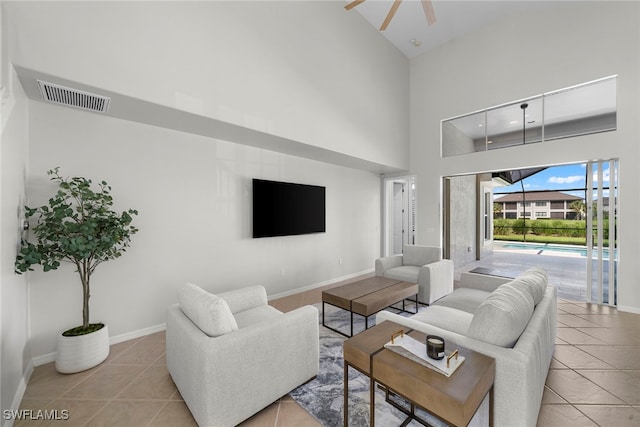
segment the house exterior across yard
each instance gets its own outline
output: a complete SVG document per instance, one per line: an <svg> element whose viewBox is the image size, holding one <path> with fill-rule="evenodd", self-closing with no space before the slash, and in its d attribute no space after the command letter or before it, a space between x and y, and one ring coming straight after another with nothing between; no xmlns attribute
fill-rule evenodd
<svg viewBox="0 0 640 427"><path fill-rule="evenodd" d="M494 213L495 218L515 219L525 217L528 219L576 219L578 214L570 205L576 201L585 201L580 197L556 191L547 191L545 192L535 192L513 193L498 197L493 201L500 206Z"/></svg>

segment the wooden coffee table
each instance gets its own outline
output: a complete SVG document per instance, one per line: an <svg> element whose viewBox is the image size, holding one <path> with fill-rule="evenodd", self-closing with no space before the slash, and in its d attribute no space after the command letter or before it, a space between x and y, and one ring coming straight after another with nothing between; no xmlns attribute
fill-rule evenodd
<svg viewBox="0 0 640 427"><path fill-rule="evenodd" d="M398 280L375 276L336 287L322 292L323 311L322 316L322 325L336 332L348 337L353 336L353 314L358 314L365 317L365 329L368 329L368 317L396 303L402 302L402 308L397 310L405 311L404 300L415 296L415 314L418 310L418 287L417 283L403 282ZM351 322L350 336L325 324L325 304L329 304L350 312Z"/></svg>
<svg viewBox="0 0 640 427"><path fill-rule="evenodd" d="M408 416L405 426L411 419L416 418L414 409L416 405L451 425L458 426L467 426L488 393L490 398L489 423L493 426L493 386L495 375L495 359L459 346L454 346L465 359L451 377L447 377L385 348L384 344L391 340L391 335L401 330L418 340L425 341L425 334L389 321L385 321L345 341L343 345L344 355L344 425L348 426L348 368L351 366L370 378L370 427L375 425L375 382L387 388L387 393L391 392L407 400L411 405L410 411L394 405ZM417 420L424 425L425 420Z"/></svg>

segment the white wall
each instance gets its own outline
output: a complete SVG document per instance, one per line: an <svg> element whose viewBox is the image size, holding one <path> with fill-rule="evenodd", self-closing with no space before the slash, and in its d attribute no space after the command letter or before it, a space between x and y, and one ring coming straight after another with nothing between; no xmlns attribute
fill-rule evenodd
<svg viewBox="0 0 640 427"><path fill-rule="evenodd" d="M620 201L619 218L620 238L619 303L621 308L640 312L640 288L637 283L640 271L636 253L640 232L637 216L640 206L640 167L640 135L638 118L640 114L640 4L636 2L596 2L587 1L561 3L556 7L509 17L443 46L413 60L411 66L411 171L417 174L420 206L419 235L422 244L438 244L441 240L440 205L433 202L441 192L441 176L543 165L582 162L595 159L620 158ZM440 159L440 120L492 106L614 74L618 75L618 131Z"/></svg>
<svg viewBox="0 0 640 427"><path fill-rule="evenodd" d="M60 165L63 173L108 179L122 208L139 208L139 233L123 258L99 267L93 283L91 318L108 322L112 336L163 323L166 306L175 299L175 285L189 279L214 291L261 283L274 295L370 270L380 251L380 183L377 175L264 150L140 124L31 102L29 114L30 152L29 199L32 204L42 203L49 188L45 170ZM340 1L217 2L2 2L10 64L69 81L234 124L304 144L398 169L408 169L409 109L409 61L358 14L346 13ZM256 177L318 184L327 186L327 234L255 240L250 238L250 177ZM80 322L80 289L71 267L47 274L31 274L31 343L34 357L53 351L56 333ZM112 111L130 108L113 102ZM253 146L264 141L246 141Z"/></svg>
<svg viewBox="0 0 640 427"><path fill-rule="evenodd" d="M6 12L15 24L15 36L21 41L11 56L17 65L64 79L246 127L299 142L404 170L408 169L409 116L409 61L357 13L347 13L341 1L220 1L198 2L7 2ZM122 108L116 103L109 108Z"/></svg>
<svg viewBox="0 0 640 427"><path fill-rule="evenodd" d="M176 285L189 280L214 292L256 284L265 286L269 295L279 294L373 269L373 263L380 250L380 179L378 175L235 144L37 102L30 102L30 150L29 205L44 204L52 189L45 171L58 165L65 176L84 176L107 180L113 186L113 194L119 209L135 208L140 211L135 223L141 231L133 237L132 245L122 258L99 266L92 279L91 320L108 322L111 335L118 335L164 323L167 305L176 301ZM251 181L254 177L326 186L327 232L312 235L251 239ZM31 304L32 346L35 357L54 351L56 334L81 322L81 295L80 282L70 265L53 273L31 273Z"/></svg>
<svg viewBox="0 0 640 427"><path fill-rule="evenodd" d="M0 409L17 409L16 405L26 385L22 380L31 358L28 336L29 321L28 314L28 287L26 275L21 276L14 274L14 263L21 234L20 227L25 195L27 168L28 138L28 101L14 73L10 71L3 75L2 85L4 89L1 100L0 167L0 326Z"/></svg>

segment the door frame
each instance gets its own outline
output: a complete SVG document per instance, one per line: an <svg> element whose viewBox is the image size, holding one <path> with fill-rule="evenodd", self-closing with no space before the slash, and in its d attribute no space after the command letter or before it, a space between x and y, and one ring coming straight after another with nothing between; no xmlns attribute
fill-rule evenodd
<svg viewBox="0 0 640 427"><path fill-rule="evenodd" d="M405 189L403 222L406 226L403 238L403 244L415 244L417 241L417 229L416 224L417 220L417 179L416 175L407 175L405 176L383 177L382 182L382 241L381 256L393 255L394 204L393 189L395 183L400 183L405 185Z"/></svg>

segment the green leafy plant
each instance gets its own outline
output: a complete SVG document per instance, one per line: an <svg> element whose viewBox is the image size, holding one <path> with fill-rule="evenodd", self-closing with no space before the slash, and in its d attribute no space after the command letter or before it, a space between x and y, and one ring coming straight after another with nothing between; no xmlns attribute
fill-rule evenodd
<svg viewBox="0 0 640 427"><path fill-rule="evenodd" d="M102 180L98 185L98 189L94 191L92 180L80 177L64 178L59 174L59 167L46 172L59 185L56 193L45 205L35 208L25 207L27 218L35 218L37 224L30 228L34 242L24 240L15 262L15 269L18 274L33 270L32 266L39 265L46 271L55 270L64 262L72 263L79 274L83 292L83 319L82 326L65 332L64 335L82 335L101 328L102 324L90 325L89 318L90 279L98 264L120 257L130 245L131 236L139 230L132 225L133 216L139 214L135 209L129 209L119 214L111 209L113 202L108 183Z"/></svg>

